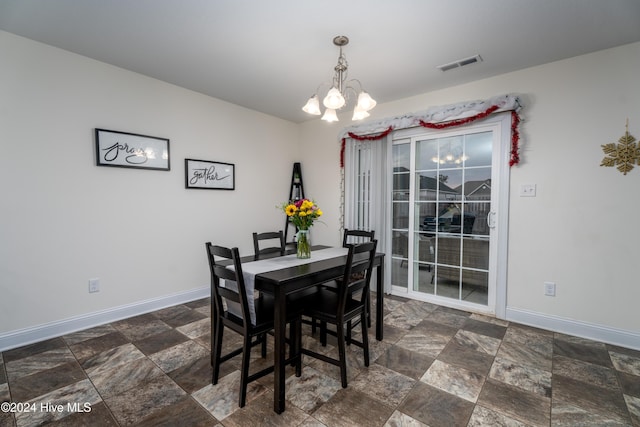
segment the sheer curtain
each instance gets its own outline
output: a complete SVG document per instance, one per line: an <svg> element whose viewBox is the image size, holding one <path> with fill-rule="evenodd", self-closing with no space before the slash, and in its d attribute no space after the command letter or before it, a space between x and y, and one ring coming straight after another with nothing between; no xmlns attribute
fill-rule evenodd
<svg viewBox="0 0 640 427"><path fill-rule="evenodd" d="M372 141L360 141L350 138L346 139L344 161L344 228L353 229L374 230L378 242L377 251L386 254L384 276L385 292L390 292L391 288L390 262L391 244L389 237L389 219L391 215L391 205L390 200L392 191L390 187L391 155L390 135L383 139Z"/></svg>

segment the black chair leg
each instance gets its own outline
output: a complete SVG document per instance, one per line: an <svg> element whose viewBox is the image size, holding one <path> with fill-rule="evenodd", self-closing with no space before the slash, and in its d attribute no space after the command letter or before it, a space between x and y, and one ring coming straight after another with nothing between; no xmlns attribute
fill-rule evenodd
<svg viewBox="0 0 640 427"><path fill-rule="evenodd" d="M368 331L366 319L366 314L363 310L361 317L361 323L362 339L364 358L364 366L368 367L370 362L369 357L369 348Z"/></svg>
<svg viewBox="0 0 640 427"><path fill-rule="evenodd" d="M347 375L346 358L345 337L344 324L335 325L337 329L338 347L339 359L339 363L341 378L342 388L347 388Z"/></svg>
<svg viewBox="0 0 640 427"><path fill-rule="evenodd" d="M301 365L302 356L301 352L302 328L302 324L301 319L299 316L292 325L295 323L295 336L292 328L291 336L293 348L292 350L294 354L295 358L295 374L297 378L301 376L302 363Z"/></svg>
<svg viewBox="0 0 640 427"><path fill-rule="evenodd" d="M289 325L289 357L291 360L290 365L295 366L296 364L294 358L299 350L297 350L298 346L297 342L298 337L301 333L299 329L302 325L298 325L298 322L294 320Z"/></svg>
<svg viewBox="0 0 640 427"><path fill-rule="evenodd" d="M327 325L326 321L321 321L320 324L320 341L322 346L325 347L327 344Z"/></svg>
<svg viewBox="0 0 640 427"><path fill-rule="evenodd" d="M210 356L210 361L212 368L214 365L214 351L215 345L214 341L217 328L216 322L212 317L211 324L211 344L210 349L211 347Z"/></svg>
<svg viewBox="0 0 640 427"><path fill-rule="evenodd" d="M247 388L248 384L247 379L249 375L249 368L251 348L251 336L245 336L244 338L242 358L241 373L241 380L239 400L239 407L244 407L246 403L246 396Z"/></svg>
<svg viewBox="0 0 640 427"><path fill-rule="evenodd" d="M260 336L261 344L261 356L262 358L266 358L267 350L267 334L263 334Z"/></svg>
<svg viewBox="0 0 640 427"><path fill-rule="evenodd" d="M224 327L221 322L217 321L213 323L215 330L213 331L212 342L212 347L211 352L213 373L212 374L212 383L213 385L217 384L219 375L220 367L221 349L222 351L223 333Z"/></svg>

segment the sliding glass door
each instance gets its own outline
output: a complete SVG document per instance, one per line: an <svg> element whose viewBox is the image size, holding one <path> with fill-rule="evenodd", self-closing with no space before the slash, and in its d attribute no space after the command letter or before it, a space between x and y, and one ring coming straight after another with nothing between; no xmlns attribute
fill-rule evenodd
<svg viewBox="0 0 640 427"><path fill-rule="evenodd" d="M414 131L396 135L392 149L393 179L391 227L392 249L391 269L393 293L452 306L495 313L498 272L497 212L499 188L506 189L504 169L505 145L500 120L490 124L463 127L448 131Z"/></svg>

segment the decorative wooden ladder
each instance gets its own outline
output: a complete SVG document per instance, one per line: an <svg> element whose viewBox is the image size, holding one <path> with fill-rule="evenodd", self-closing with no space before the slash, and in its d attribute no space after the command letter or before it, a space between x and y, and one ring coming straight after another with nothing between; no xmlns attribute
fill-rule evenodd
<svg viewBox="0 0 640 427"><path fill-rule="evenodd" d="M304 198L304 190L301 169L301 164L297 161L293 166L293 170L292 174L290 190L288 201L297 201ZM294 237L297 232L297 229L294 224L289 221L289 217L285 217L285 228L284 235L286 244L291 244L295 243ZM288 240L289 232L290 227L293 231L291 241Z"/></svg>

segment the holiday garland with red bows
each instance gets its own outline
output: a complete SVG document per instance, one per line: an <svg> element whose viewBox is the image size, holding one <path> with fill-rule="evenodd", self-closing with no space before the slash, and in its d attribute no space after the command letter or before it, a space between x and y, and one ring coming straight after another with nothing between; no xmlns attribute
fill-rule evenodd
<svg viewBox="0 0 640 427"><path fill-rule="evenodd" d="M419 120L420 126L432 129L444 129L452 127L464 125L484 118L496 111L501 107L494 105L482 112L470 117L438 123L431 123ZM511 134L510 167L519 163L519 133L518 129L520 121L519 117L516 111L512 111ZM393 126L389 126L386 130L374 135L357 135L351 132L347 132L349 137L360 141L370 141L382 139L388 135L393 131ZM344 158L346 138L343 138L341 142L340 159L340 167L344 169Z"/></svg>

